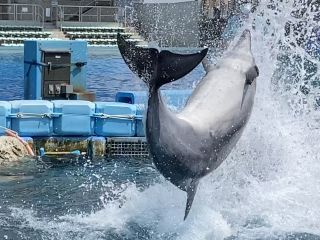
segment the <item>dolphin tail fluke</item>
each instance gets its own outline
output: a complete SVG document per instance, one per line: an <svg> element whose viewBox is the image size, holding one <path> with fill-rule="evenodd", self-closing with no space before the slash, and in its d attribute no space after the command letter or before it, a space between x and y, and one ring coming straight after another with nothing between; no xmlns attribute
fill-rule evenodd
<svg viewBox="0 0 320 240"><path fill-rule="evenodd" d="M136 73L141 79L149 85L150 80L152 76L153 70L156 65L156 60L160 52L154 48L144 48L136 46L134 43L126 41L123 36L118 33L117 40L118 47L122 57L132 72Z"/></svg>
<svg viewBox="0 0 320 240"><path fill-rule="evenodd" d="M187 192L187 202L185 212L184 220L186 220L187 217L191 208L197 189L198 185L198 180L192 180L190 184L188 185L186 190Z"/></svg>
<svg viewBox="0 0 320 240"><path fill-rule="evenodd" d="M184 76L193 70L202 60L206 56L208 49L206 48L201 51L194 54L178 54L165 50L160 52L154 48L145 48L136 46L135 43L127 42L119 33L117 38L119 50L124 60L132 71L138 75L142 80L148 84L150 88L152 87L159 88L163 85L170 82L174 81Z"/></svg>

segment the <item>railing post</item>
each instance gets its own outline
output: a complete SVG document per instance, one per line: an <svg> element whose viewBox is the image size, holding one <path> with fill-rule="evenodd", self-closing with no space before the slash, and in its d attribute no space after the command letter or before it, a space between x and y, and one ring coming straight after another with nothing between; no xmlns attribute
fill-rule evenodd
<svg viewBox="0 0 320 240"><path fill-rule="evenodd" d="M18 5L14 4L14 21L17 21L17 6Z"/></svg>
<svg viewBox="0 0 320 240"><path fill-rule="evenodd" d="M35 16L36 12L35 5L32 5L31 9L32 11L32 21L35 21Z"/></svg>
<svg viewBox="0 0 320 240"><path fill-rule="evenodd" d="M124 26L126 29L127 25L127 6L125 6L124 11Z"/></svg>
<svg viewBox="0 0 320 240"><path fill-rule="evenodd" d="M99 7L97 7L96 12L96 21L99 22L101 21L101 17L100 16L101 12L101 8Z"/></svg>
<svg viewBox="0 0 320 240"><path fill-rule="evenodd" d="M64 22L65 16L64 15L65 11L64 7L62 7L61 16L63 24Z"/></svg>
<svg viewBox="0 0 320 240"><path fill-rule="evenodd" d="M121 14L120 9L121 8L116 8L116 12L117 12L115 15L117 19L115 20L118 22L118 26L121 26L120 19Z"/></svg>
<svg viewBox="0 0 320 240"><path fill-rule="evenodd" d="M44 16L45 12L44 14L44 8L41 7L42 11L42 29L44 26L44 22L45 14ZM51 14L52 14L52 13L51 12Z"/></svg>

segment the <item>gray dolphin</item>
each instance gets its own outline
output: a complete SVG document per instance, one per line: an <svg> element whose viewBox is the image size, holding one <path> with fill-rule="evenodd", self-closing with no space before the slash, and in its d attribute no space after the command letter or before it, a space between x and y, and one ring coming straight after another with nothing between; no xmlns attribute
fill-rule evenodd
<svg viewBox="0 0 320 240"><path fill-rule="evenodd" d="M174 54L170 52L147 48L140 48L126 42L122 37L118 36L119 49L125 61L131 70L137 73L149 86L149 95L146 122L146 135L155 166L164 177L182 190L187 192L187 201L184 220L188 216L197 188L199 180L217 168L229 154L239 138L250 116L255 96L256 82L259 72L251 52L251 35L249 30L245 30L235 46L225 54L221 61L215 65L204 64L207 73L193 92L183 110L179 113L174 113L167 108L162 99L159 88L166 83L176 80L192 70L205 57L207 50L195 54L185 55Z"/></svg>

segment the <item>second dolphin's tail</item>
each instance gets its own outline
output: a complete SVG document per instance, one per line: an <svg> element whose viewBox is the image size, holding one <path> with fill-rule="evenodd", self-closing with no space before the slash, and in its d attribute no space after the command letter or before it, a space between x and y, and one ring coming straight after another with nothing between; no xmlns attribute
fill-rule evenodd
<svg viewBox="0 0 320 240"><path fill-rule="evenodd" d="M125 39L118 33L117 40L119 49L122 56L124 60L132 71L138 75L141 79L149 85L149 88L154 87L157 89L163 85L181 78L193 70L202 60L206 56L208 49L206 48L201 51L194 54L178 54L165 50L159 52L156 48L145 48L136 46L134 43L125 41Z"/></svg>

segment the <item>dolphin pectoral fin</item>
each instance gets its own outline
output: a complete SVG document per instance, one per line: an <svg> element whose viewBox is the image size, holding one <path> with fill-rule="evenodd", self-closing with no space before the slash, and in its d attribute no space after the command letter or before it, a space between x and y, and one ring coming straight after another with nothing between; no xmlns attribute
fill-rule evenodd
<svg viewBox="0 0 320 240"><path fill-rule="evenodd" d="M185 221L187 217L191 208L197 189L198 185L198 180L192 180L190 184L188 185L186 190L187 192L187 200L184 219Z"/></svg>

